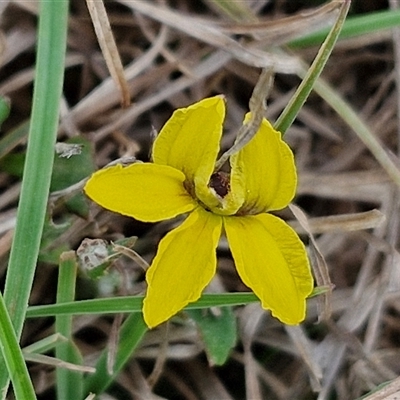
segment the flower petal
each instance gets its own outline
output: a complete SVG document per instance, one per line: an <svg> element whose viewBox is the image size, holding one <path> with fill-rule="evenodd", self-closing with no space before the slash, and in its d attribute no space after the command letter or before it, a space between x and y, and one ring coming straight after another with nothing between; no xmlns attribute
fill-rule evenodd
<svg viewBox="0 0 400 400"><path fill-rule="evenodd" d="M311 292L313 288L313 281L306 252L304 246L295 232L282 220L272 215L266 214L261 214L256 216L230 217L224 217L224 225L229 243L238 273L245 284L253 290L256 295L260 298L263 308L270 309L273 315L286 324L298 324L305 318L306 298Z"/></svg>
<svg viewBox="0 0 400 400"><path fill-rule="evenodd" d="M239 184L239 190L244 188L246 199L239 214L256 214L271 210L278 210L287 206L294 197L297 183L297 177L293 154L291 150L288 146L281 138L281 134L273 128L267 120L263 119L260 129L249 143L237 153L230 157L230 161L232 170L231 184L233 192ZM250 114L246 114L245 123L250 118Z"/></svg>
<svg viewBox="0 0 400 400"><path fill-rule="evenodd" d="M176 110L163 127L155 141L153 149L153 159L155 163L171 166L183 172L190 183L194 183L196 177L202 185L207 185L214 168L215 161L219 151L219 144L222 133L222 127L225 116L225 105L223 96L215 96L215 97L204 99L186 108Z"/></svg>
<svg viewBox="0 0 400 400"><path fill-rule="evenodd" d="M184 174L180 171L168 166L158 165L147 163L140 163L125 167L118 165L98 171L91 176L84 188L86 194L94 201L106 209L125 215L130 216L145 222L155 222L171 218L183 213L191 211L198 205L185 189L183 185L185 178Z"/></svg>
<svg viewBox="0 0 400 400"><path fill-rule="evenodd" d="M215 273L217 260L215 254L222 228L222 218L207 212L199 207L191 213L181 226L168 233L160 242L157 253L146 275L148 286L147 292L143 307L144 319L149 327L153 327L165 321L182 309L189 303L197 300L205 287L211 280Z"/></svg>

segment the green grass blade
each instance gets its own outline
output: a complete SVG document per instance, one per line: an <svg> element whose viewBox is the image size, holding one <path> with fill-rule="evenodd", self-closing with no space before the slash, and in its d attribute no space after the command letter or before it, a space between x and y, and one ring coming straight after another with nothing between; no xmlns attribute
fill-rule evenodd
<svg viewBox="0 0 400 400"><path fill-rule="evenodd" d="M59 273L57 292L57 304L74 301L75 296L75 292L77 269L76 255L74 251L62 253L60 258ZM58 315L56 318L56 332L68 339L66 343L59 343L56 348L56 358L60 360L76 364L82 364L82 358L72 341L72 315ZM81 399L83 391L83 373L58 367L56 370L57 400Z"/></svg>
<svg viewBox="0 0 400 400"><path fill-rule="evenodd" d="M127 313L136 312L140 313L142 309L143 296L123 296L119 297L84 300L60 304L45 305L39 306L32 306L28 308L27 313L28 318L46 317L64 314L85 315L92 314ZM213 307L236 306L258 302L259 300L255 294L250 292L235 292L237 293L203 294L199 300L186 306L185 309L201 309ZM329 288L322 286L315 288L308 298L320 295L326 292Z"/></svg>
<svg viewBox="0 0 400 400"><path fill-rule="evenodd" d="M61 304L57 304L40 306L33 306L28 308L27 317L40 317L67 314L81 315L94 314L125 313L136 312L141 313L142 309L143 296L128 296L124 297L120 297L85 300ZM252 293L224 293L222 294L203 294L199 300L187 306L186 309L197 309L222 306L231 306L247 304L260 300Z"/></svg>
<svg viewBox="0 0 400 400"><path fill-rule="evenodd" d="M8 373L11 379L15 395L17 399L25 399L27 400L36 399L34 389L19 345L18 340L4 302L3 296L0 293L0 346L6 368L7 368ZM7 385L3 389L2 398L5 398L7 389Z"/></svg>
<svg viewBox="0 0 400 400"><path fill-rule="evenodd" d="M386 10L370 13L364 15L352 17L346 21L340 34L339 39L346 39L383 30L387 30L400 25L400 10ZM318 45L322 42L330 29L325 28L298 39L291 41L289 44L291 48L301 48Z"/></svg>
<svg viewBox="0 0 400 400"><path fill-rule="evenodd" d="M59 109L63 80L68 12L68 1L51 1L41 0L40 7L36 70L30 131L28 141L27 154L17 216L17 220L5 283L4 300L18 338L21 334L35 270L44 220L51 177L59 113ZM0 388L5 389L8 384L8 375L2 370L0 376Z"/></svg>
<svg viewBox="0 0 400 400"><path fill-rule="evenodd" d="M24 353L33 354L43 354L52 350L58 345L65 342L66 340L65 338L58 334L53 334L49 336L48 336L33 343L27 346L22 349Z"/></svg>
<svg viewBox="0 0 400 400"><path fill-rule="evenodd" d="M293 96L274 125L274 128L284 134L291 125L311 92L315 83L320 75L333 49L342 28L350 6L350 0L343 3L336 21L318 52L317 56L311 66L308 70L304 78Z"/></svg>

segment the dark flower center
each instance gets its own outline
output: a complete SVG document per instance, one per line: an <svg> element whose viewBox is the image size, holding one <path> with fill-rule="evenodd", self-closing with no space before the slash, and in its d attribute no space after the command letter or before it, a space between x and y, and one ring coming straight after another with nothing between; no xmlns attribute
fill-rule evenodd
<svg viewBox="0 0 400 400"><path fill-rule="evenodd" d="M224 172L220 171L213 174L210 179L209 186L209 187L213 188L218 195L222 198L224 198L228 193L230 189L230 175Z"/></svg>

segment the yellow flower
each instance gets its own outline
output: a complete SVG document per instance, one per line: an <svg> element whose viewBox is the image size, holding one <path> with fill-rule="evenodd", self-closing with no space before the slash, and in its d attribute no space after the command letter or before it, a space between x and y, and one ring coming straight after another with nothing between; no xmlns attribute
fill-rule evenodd
<svg viewBox="0 0 400 400"><path fill-rule="evenodd" d="M172 218L183 213L190 213L185 221L166 235L160 242L157 253L146 275L148 287L143 307L144 319L149 327L153 327L165 321L189 304L197 300L216 272L217 259L216 250L223 229L226 234L237 270L243 282L254 291L261 301L263 308L271 310L272 314L285 324L297 324L305 318L306 298L312 291L313 282L305 249L297 234L282 220L265 212L285 208L294 197L297 181L296 171L292 152L276 130L264 119L259 130L251 141L238 152L230 157L230 173L214 172L225 115L225 103L223 97L218 96L202 100L186 108L176 110L159 133L153 148L153 163L139 163L124 167L120 165L101 170L92 175L85 187L86 195L105 208L147 222L155 222Z"/></svg>

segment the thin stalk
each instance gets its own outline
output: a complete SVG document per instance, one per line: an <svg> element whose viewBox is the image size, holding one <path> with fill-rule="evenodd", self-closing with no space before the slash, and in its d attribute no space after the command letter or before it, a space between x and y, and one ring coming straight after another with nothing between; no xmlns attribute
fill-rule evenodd
<svg viewBox="0 0 400 400"><path fill-rule="evenodd" d="M264 69L261 73L257 83L254 89L249 103L250 117L248 121L242 125L237 135L234 145L224 153L222 155L217 161L214 169L214 173L218 171L232 155L238 152L253 138L260 128L266 108L266 99L273 85L273 69Z"/></svg>
<svg viewBox="0 0 400 400"><path fill-rule="evenodd" d="M313 88L315 83L320 75L326 64L338 38L344 23L351 3L349 0L345 0L341 6L337 20L330 31L326 39L319 50L315 59L295 93L274 125L274 128L284 134L291 125L308 97Z"/></svg>

